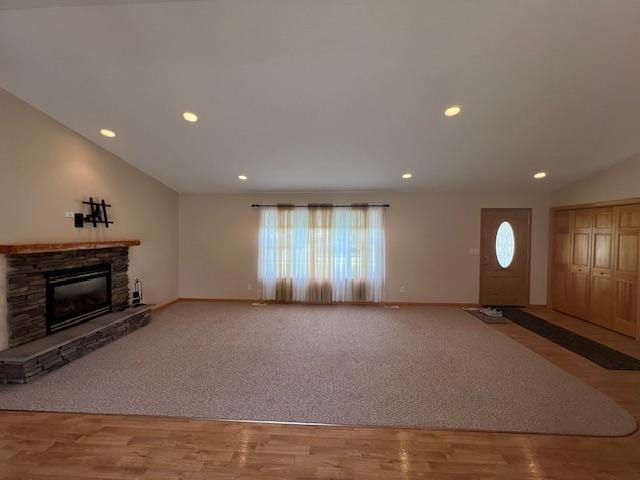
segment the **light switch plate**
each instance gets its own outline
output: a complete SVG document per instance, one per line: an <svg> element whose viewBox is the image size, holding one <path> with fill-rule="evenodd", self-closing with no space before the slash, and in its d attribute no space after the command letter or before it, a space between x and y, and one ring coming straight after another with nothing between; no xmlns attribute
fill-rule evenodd
<svg viewBox="0 0 640 480"><path fill-rule="evenodd" d="M480 252L479 248L472 248L469 250L469 254L473 256L479 256Z"/></svg>

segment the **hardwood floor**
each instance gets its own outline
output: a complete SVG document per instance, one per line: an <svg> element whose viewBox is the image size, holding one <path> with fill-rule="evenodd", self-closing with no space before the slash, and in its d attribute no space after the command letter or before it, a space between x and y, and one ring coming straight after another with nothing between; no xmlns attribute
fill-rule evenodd
<svg viewBox="0 0 640 480"><path fill-rule="evenodd" d="M168 418L24 412L0 412L0 479L13 480L144 479L165 480L242 479L457 479L507 479L640 480L640 433L621 438L605 438L378 428L283 425ZM636 417L640 419L640 372L608 371L516 325L491 325L615 399ZM535 313L630 354L640 356L640 343L617 334L549 310L536 309Z"/></svg>

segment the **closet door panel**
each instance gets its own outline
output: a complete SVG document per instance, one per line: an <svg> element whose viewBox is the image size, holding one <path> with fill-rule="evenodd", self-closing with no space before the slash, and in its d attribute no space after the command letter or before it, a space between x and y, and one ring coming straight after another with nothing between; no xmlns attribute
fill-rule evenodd
<svg viewBox="0 0 640 480"><path fill-rule="evenodd" d="M615 224L615 215L613 209L605 208L600 208L595 211L595 218L594 227L598 229L601 228L614 228Z"/></svg>
<svg viewBox="0 0 640 480"><path fill-rule="evenodd" d="M551 300L553 308L563 311L569 311L570 295L571 291L570 286L570 274L569 269L571 261L571 215L569 211L554 212L553 224L553 246L551 285Z"/></svg>
<svg viewBox="0 0 640 480"><path fill-rule="evenodd" d="M593 225L593 212L590 210L574 210L574 220L573 224L575 229L590 229Z"/></svg>
<svg viewBox="0 0 640 480"><path fill-rule="evenodd" d="M592 231L594 216L592 210L577 210L571 212L572 221L571 236L571 259L569 267L570 277L568 282L569 290L567 311L573 315L583 318L587 318L590 308L590 291L591 287L590 272L590 254L592 246Z"/></svg>
<svg viewBox="0 0 640 480"><path fill-rule="evenodd" d="M620 232L618 236L618 243L617 272L621 274L629 274L635 277L637 273L638 259L638 232Z"/></svg>
<svg viewBox="0 0 640 480"><path fill-rule="evenodd" d="M607 328L614 328L613 318L615 301L614 293L614 281L611 276L599 275L591 275L590 305L588 320Z"/></svg>
<svg viewBox="0 0 640 480"><path fill-rule="evenodd" d="M613 323L613 329L627 335L632 336L636 336L637 306L638 297L637 292L637 284L634 282L616 281L615 312Z"/></svg>
<svg viewBox="0 0 640 480"><path fill-rule="evenodd" d="M582 318L587 318L589 313L590 299L590 277L589 273L571 272L569 284L570 290L570 313L571 313Z"/></svg>
<svg viewBox="0 0 640 480"><path fill-rule="evenodd" d="M594 248L593 269L600 269L609 271L613 268L612 261L613 232L595 232L593 239Z"/></svg>
<svg viewBox="0 0 640 480"><path fill-rule="evenodd" d="M613 329L620 332L632 336L639 335L638 322L638 295L640 275L639 269L640 255L640 207L631 206L629 207L619 207L617 211L618 227L615 242L615 307L613 319Z"/></svg>
<svg viewBox="0 0 640 480"><path fill-rule="evenodd" d="M573 234L572 243L572 266L579 268L581 267L588 268L589 264L589 250L591 232L578 232Z"/></svg>
<svg viewBox="0 0 640 480"><path fill-rule="evenodd" d="M619 228L640 228L640 208L636 207L628 208L623 207L620 209L619 220Z"/></svg>
<svg viewBox="0 0 640 480"><path fill-rule="evenodd" d="M556 232L555 236L554 249L554 261L557 266L561 267L568 268L570 261L571 243L570 232Z"/></svg>
<svg viewBox="0 0 640 480"><path fill-rule="evenodd" d="M591 283L589 315L587 319L606 328L614 328L613 318L615 301L614 288L614 252L615 230L615 217L613 209L599 208L594 211L594 225L592 238L591 271L590 279Z"/></svg>

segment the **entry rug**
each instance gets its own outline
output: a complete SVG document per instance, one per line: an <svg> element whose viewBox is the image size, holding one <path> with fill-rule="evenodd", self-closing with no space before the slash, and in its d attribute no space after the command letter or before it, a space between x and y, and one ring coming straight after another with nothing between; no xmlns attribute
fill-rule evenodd
<svg viewBox="0 0 640 480"><path fill-rule="evenodd" d="M488 324L509 324L512 322L503 316L501 317L494 317L484 314L480 310L471 308L463 308L463 310L484 322Z"/></svg>
<svg viewBox="0 0 640 480"><path fill-rule="evenodd" d="M629 370L636 371L640 370L640 360L606 346L593 340L547 321L517 308L501 308L503 315L513 322L589 360L606 369L613 370Z"/></svg>

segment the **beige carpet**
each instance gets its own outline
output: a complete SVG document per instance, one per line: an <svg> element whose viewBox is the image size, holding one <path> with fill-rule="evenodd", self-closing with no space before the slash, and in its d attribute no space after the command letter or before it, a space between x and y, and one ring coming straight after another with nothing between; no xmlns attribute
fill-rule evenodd
<svg viewBox="0 0 640 480"><path fill-rule="evenodd" d="M600 435L625 435L637 428L633 418L609 398L463 311L457 309L414 307L393 310L374 307L342 306L281 306L253 307L244 304L186 303L177 304L157 314L150 325L28 385L0 386L0 408L80 412L93 412L356 425L403 426L451 429Z"/></svg>

